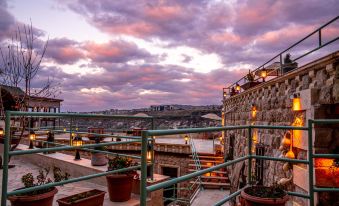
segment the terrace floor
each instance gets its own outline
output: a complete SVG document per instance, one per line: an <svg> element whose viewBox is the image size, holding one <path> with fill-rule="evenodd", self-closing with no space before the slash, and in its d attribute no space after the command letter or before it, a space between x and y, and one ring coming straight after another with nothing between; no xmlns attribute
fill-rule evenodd
<svg viewBox="0 0 339 206"><path fill-rule="evenodd" d="M17 158L13 158L10 163L16 165L16 167L9 170L9 181L8 190L11 191L15 189L19 188L23 186L20 180L23 174L30 172L32 172L35 177L38 172L40 167L26 162ZM104 186L84 181L69 184L59 187L57 187L59 191L55 196L53 206L57 206L58 205L56 201L58 199L71 195L89 190L94 189L98 189L107 192L107 188ZM109 200L108 193L106 193L105 197L104 206L131 206L139 204L139 196L132 194L131 200L121 203L114 203ZM1 181L0 187L2 184L2 170L0 170ZM10 205L9 201L7 205Z"/></svg>

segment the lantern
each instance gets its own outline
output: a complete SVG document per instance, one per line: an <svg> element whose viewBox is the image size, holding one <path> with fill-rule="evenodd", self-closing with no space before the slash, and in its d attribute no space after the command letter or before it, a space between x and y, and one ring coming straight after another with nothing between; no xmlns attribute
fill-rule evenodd
<svg viewBox="0 0 339 206"><path fill-rule="evenodd" d="M263 82L265 82L265 78L267 77L267 71L264 67L260 72L260 77L263 78Z"/></svg>
<svg viewBox="0 0 339 206"><path fill-rule="evenodd" d="M227 95L226 91L223 92L223 97L226 97Z"/></svg>
<svg viewBox="0 0 339 206"><path fill-rule="evenodd" d="M239 84L237 82L236 84L236 91L240 92L241 88Z"/></svg>
<svg viewBox="0 0 339 206"><path fill-rule="evenodd" d="M295 159L295 155L292 150L293 146L293 135L289 130L284 137L282 141L282 145L286 146L287 146L289 142L289 145L290 147L288 152L285 155L285 157L291 159ZM289 134L290 138L288 139L287 137ZM285 145L284 144L283 140L284 142L285 140Z"/></svg>
<svg viewBox="0 0 339 206"><path fill-rule="evenodd" d="M185 140L185 144L189 144L188 143L189 138L188 135L185 135L184 140Z"/></svg>
<svg viewBox="0 0 339 206"><path fill-rule="evenodd" d="M78 147L83 145L83 141L80 135L78 135L73 139L72 144L72 146ZM80 154L78 149L76 149L75 159L73 160L81 160Z"/></svg>
<svg viewBox="0 0 339 206"><path fill-rule="evenodd" d="M301 103L300 94L298 93L299 94L294 94L293 97L293 101L292 110L295 111L300 111L301 109Z"/></svg>
<svg viewBox="0 0 339 206"><path fill-rule="evenodd" d="M147 177L153 179L153 167L154 157L153 140L149 140L147 144L147 153L146 157L148 165L147 163ZM150 164L152 165L149 165Z"/></svg>
<svg viewBox="0 0 339 206"><path fill-rule="evenodd" d="M65 133L67 131L65 127L63 130Z"/></svg>
<svg viewBox="0 0 339 206"><path fill-rule="evenodd" d="M254 105L252 105L251 114L252 119L255 119L257 112L256 106Z"/></svg>
<svg viewBox="0 0 339 206"><path fill-rule="evenodd" d="M29 149L33 149L34 148L33 143L33 141L37 140L36 139L36 135L34 131L35 130L30 130L29 137L29 143L30 141L29 145Z"/></svg>
<svg viewBox="0 0 339 206"><path fill-rule="evenodd" d="M0 128L0 137L3 137L4 135L4 129L2 128Z"/></svg>

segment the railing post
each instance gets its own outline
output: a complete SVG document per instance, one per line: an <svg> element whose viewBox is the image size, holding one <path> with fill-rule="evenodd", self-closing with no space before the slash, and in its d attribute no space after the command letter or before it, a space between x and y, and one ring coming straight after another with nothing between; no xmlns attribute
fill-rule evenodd
<svg viewBox="0 0 339 206"><path fill-rule="evenodd" d="M142 135L141 154L141 173L140 194L140 206L146 206L147 193L146 189L147 185L147 150L148 136L147 131L142 131Z"/></svg>
<svg viewBox="0 0 339 206"><path fill-rule="evenodd" d="M318 30L318 35L319 47L323 46L322 45L322 40L321 29Z"/></svg>
<svg viewBox="0 0 339 206"><path fill-rule="evenodd" d="M249 156L248 163L248 182L246 183L250 184L252 179L251 174L252 176L251 170L252 172L252 156L251 158L252 154L252 128L250 124L248 127L248 155Z"/></svg>
<svg viewBox="0 0 339 206"><path fill-rule="evenodd" d="M283 57L282 59L282 54L281 52L279 56L280 60L280 75L282 75L283 71L283 67L282 69L283 66L283 62L282 61ZM278 74L278 76L279 76L279 75Z"/></svg>
<svg viewBox="0 0 339 206"><path fill-rule="evenodd" d="M155 154L154 150L155 144L155 139L153 135L152 138L151 142L152 146L151 148L152 152L151 150L152 156L152 162L151 162L152 164L150 174L151 174L151 178L153 181L154 177L154 170ZM151 123L152 128L150 129L155 130L155 120L153 116L152 119L152 125Z"/></svg>
<svg viewBox="0 0 339 206"><path fill-rule="evenodd" d="M313 180L314 176L313 171L313 142L312 137L313 127L312 129L313 124L313 120L309 119L308 122L308 154L309 166L308 164L309 170L309 192L310 200L309 198L310 204L308 205L313 206L314 206L314 187Z"/></svg>
<svg viewBox="0 0 339 206"><path fill-rule="evenodd" d="M11 116L9 111L6 111L5 114L6 115L5 120L5 136L4 143L3 162L3 170L2 185L2 189L1 206L6 206L7 196L8 177L8 169L9 153L10 135L10 120Z"/></svg>
<svg viewBox="0 0 339 206"><path fill-rule="evenodd" d="M69 128L70 133L69 131L70 136L69 145L72 146L73 137L72 136L73 122L73 118L71 118L70 123L70 130Z"/></svg>

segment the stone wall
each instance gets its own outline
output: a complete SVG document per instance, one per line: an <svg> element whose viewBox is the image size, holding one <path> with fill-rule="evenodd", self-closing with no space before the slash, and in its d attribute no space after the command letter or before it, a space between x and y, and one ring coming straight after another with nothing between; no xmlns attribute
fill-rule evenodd
<svg viewBox="0 0 339 206"><path fill-rule="evenodd" d="M263 83L255 87L236 95L223 100L224 121L226 126L237 125L292 125L297 120L307 127L307 119L331 119L335 118L339 119L339 51L319 59L282 76ZM282 169L283 163L272 161L265 161L264 166L264 185L270 185L284 177L289 178L293 175L293 182L286 187L289 191L308 192L308 173L306 165L294 165L292 170L285 172ZM314 148L316 153L333 153L338 152L339 144L338 131L339 133L338 125L316 125L313 131ZM283 153L279 149L282 139L286 131L279 130L255 129L252 134L254 143L263 143L266 147L264 155L278 157ZM225 147L227 155L231 150L230 137L233 133L235 137L233 154L234 158L247 154L248 149L246 141L247 130L226 131ZM297 159L306 159L307 155L307 132L293 132L293 151ZM292 111L292 101L291 96L295 94L300 94L301 104L301 108L297 111ZM235 165L230 171L232 190L237 190L239 176L232 174L232 170L239 171ZM301 205L307 205L307 201L301 198L293 199ZM252 117L251 112L254 105L257 111L255 117ZM320 202L325 205L329 204L327 201L320 198ZM247 175L247 163L246 161L244 174Z"/></svg>

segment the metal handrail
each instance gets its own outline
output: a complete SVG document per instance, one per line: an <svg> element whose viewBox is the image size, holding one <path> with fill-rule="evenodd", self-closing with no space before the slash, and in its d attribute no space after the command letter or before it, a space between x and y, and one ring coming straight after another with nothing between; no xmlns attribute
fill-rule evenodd
<svg viewBox="0 0 339 206"><path fill-rule="evenodd" d="M83 150L100 152L108 154L115 154L105 151L90 149L101 146L106 146L124 144L128 144L132 143L141 142L141 137L121 136L120 137L128 139L133 139L128 141L112 142L107 142L95 144L87 144L80 146L76 146L60 145L56 147L35 149L26 150L18 151L20 150L12 151L9 150L9 145L11 137L10 132L10 122L12 117L42 117L65 118L93 118L116 119L120 118L133 119L148 119L152 120L151 125L154 130L154 117L139 117L133 116L111 115L95 115L91 114L59 113L55 114L55 113L27 112L17 111L6 111L5 122L5 135L4 142L3 165L2 187L1 206L6 206L7 196L17 195L42 189L45 189L61 185L82 181L107 175L117 173L130 171L140 169L142 165L138 165L121 169L111 171L107 171L88 175L57 182L16 190L9 192L7 191L8 181L9 157L13 156L31 154L41 153L46 152L53 152L65 150L83 149ZM146 166L151 165L155 162L147 163L146 162ZM91 133L93 134L101 136L102 134ZM73 131L75 133L81 133L83 132ZM141 157L134 156L134 158L139 158ZM69 132L72 132L72 126L71 129ZM52 144L52 141L47 143Z"/></svg>
<svg viewBox="0 0 339 206"><path fill-rule="evenodd" d="M288 195L309 199L310 206L314 206L314 192L324 191L329 192L338 192L339 188L319 188L314 186L314 171L313 159L317 157L335 158L339 158L339 154L313 154L313 124L334 124L339 123L339 119L326 120L313 120L309 119L308 122L307 127L285 126L272 126L268 125L266 126L260 125L236 126L226 127L204 128L197 128L174 130L164 130L142 131L142 148L141 171L141 187L140 206L146 206L146 202L147 192L151 192L157 190L198 177L206 173L226 167L230 166L242 161L248 161L248 180L250 180L252 176L252 171L251 167L253 159L260 159L278 161L307 164L309 172L309 192L307 195L302 193L288 191ZM306 130L308 133L308 156L307 160L297 159L292 159L273 157L252 155L251 149L247 150L248 154L245 156L205 169L176 178L156 184L149 186L146 185L147 172L146 161L146 153L144 152L148 136L153 135L160 136L170 134L176 134L193 133L231 130L238 129L248 129L248 134L247 139L249 148L252 148L252 128L269 129L296 130ZM214 205L221 205L239 195L242 189L239 190L231 194L218 202Z"/></svg>
<svg viewBox="0 0 339 206"><path fill-rule="evenodd" d="M322 37L322 29L326 27L339 19L339 16L336 16L336 17L332 19L309 34L284 50L267 61L263 64L252 71L250 73L254 73L266 67L264 66L266 65L274 60L278 57L279 57L280 69L282 69L282 64L283 66L282 59L282 55L289 50L303 42L310 37L315 34L318 33L318 46L315 48L297 57L292 60L294 62L318 50L338 40L339 40L339 36L324 43ZM225 89L230 89L243 80L245 80L245 76L238 80L234 83L225 88L223 88L223 94L224 96ZM257 80L261 78L258 78L254 80Z"/></svg>

